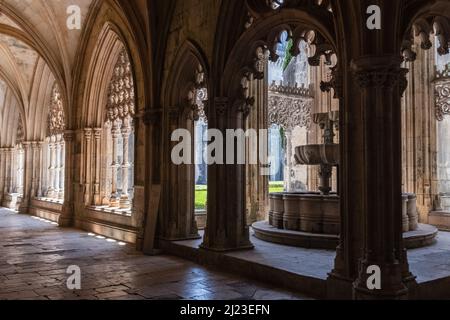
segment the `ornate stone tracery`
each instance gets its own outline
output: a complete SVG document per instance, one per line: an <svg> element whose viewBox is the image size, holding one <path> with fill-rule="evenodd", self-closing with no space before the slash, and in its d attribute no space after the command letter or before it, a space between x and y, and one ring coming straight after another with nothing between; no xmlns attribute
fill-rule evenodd
<svg viewBox="0 0 450 320"><path fill-rule="evenodd" d="M313 97L309 89L272 85L269 89L269 103L268 107L269 125L279 125L286 130L292 130L296 127L304 127L308 129L311 127L312 119Z"/></svg>
<svg viewBox="0 0 450 320"><path fill-rule="evenodd" d="M107 120L112 122L121 121L119 122L130 121L135 115L135 95L134 82L131 65L128 55L125 49L122 49L117 62L114 68L114 73L109 85L107 111Z"/></svg>
<svg viewBox="0 0 450 320"><path fill-rule="evenodd" d="M207 124L206 108L208 99L208 91L206 87L205 78L205 74L200 65L196 71L195 80L195 84L189 92L188 95L189 106L193 113L193 120L197 121L201 120Z"/></svg>
<svg viewBox="0 0 450 320"><path fill-rule="evenodd" d="M61 93L58 85L56 82L52 89L51 101L50 102L47 129L48 133L47 142L48 165L47 178L47 188L43 193L44 196L50 199L58 200L63 199L64 195L65 154L65 148L64 133L66 129L65 116Z"/></svg>
<svg viewBox="0 0 450 320"><path fill-rule="evenodd" d="M55 83L52 90L51 102L49 107L48 124L48 136L52 136L60 134L63 134L66 128L64 112L63 104L61 94L59 88L59 86Z"/></svg>
<svg viewBox="0 0 450 320"><path fill-rule="evenodd" d="M18 124L16 138L16 145L19 145L23 143L25 139L25 134L22 117L19 113L19 115Z"/></svg>
<svg viewBox="0 0 450 320"><path fill-rule="evenodd" d="M445 80L437 82L435 86L436 109L436 117L438 121L443 121L445 115L450 115L450 78Z"/></svg>
<svg viewBox="0 0 450 320"><path fill-rule="evenodd" d="M136 112L135 105L135 91L134 78L130 59L124 47L120 52L116 63L114 67L113 75L108 88L108 96L106 110L106 117L107 127L111 129L112 149L111 172L111 193L109 203L110 208L118 208L126 210L131 209L131 201L129 191L129 177L133 170L133 166L130 160L130 138L134 130L134 117ZM94 203L98 205L99 194L99 190L95 190ZM100 132L96 137L96 147L100 148ZM121 175L119 181L119 171ZM97 180L96 184L100 183Z"/></svg>
<svg viewBox="0 0 450 320"><path fill-rule="evenodd" d="M416 60L418 54L413 50L414 42L414 38L420 38L420 47L424 50L428 50L433 47L433 43L431 39L433 35L437 36L439 42L439 46L437 49L438 54L442 56L450 53L450 17L437 16L435 17L426 17L417 19L410 29L407 31L405 39L403 41L401 50L405 60L411 62Z"/></svg>

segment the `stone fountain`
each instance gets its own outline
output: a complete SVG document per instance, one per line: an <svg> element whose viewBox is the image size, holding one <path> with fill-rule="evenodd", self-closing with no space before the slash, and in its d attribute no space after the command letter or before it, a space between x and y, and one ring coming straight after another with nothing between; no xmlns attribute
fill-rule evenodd
<svg viewBox="0 0 450 320"><path fill-rule="evenodd" d="M295 160L298 165L319 166L320 185L317 192L291 192L273 193L269 194L270 208L268 215L268 221L258 222L252 226L256 237L266 241L289 245L312 248L334 249L338 246L341 219L339 201L339 196L332 192L331 184L333 167L338 167L340 162L339 144L335 143L336 131L339 126L339 112L330 112L328 113L319 113L312 116L314 123L319 126L323 133L323 144L299 146L295 148ZM403 204L402 208L403 226L406 248L413 248L428 245L434 242L438 230L431 226L419 224L416 203L416 196L412 194L404 194L402 198Z"/></svg>

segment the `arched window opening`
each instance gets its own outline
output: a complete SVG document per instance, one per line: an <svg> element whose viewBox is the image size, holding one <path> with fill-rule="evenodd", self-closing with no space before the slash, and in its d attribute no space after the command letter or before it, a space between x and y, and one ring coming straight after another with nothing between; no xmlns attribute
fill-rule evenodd
<svg viewBox="0 0 450 320"><path fill-rule="evenodd" d="M189 98L193 104L194 108L194 142L195 176L195 215L198 228L201 229L205 228L206 224L207 209L207 199L208 191L207 187L208 179L208 167L206 161L207 148L208 144L207 138L208 122L205 110L208 97L208 91L205 85L205 76L200 65L197 71L195 88L191 90Z"/></svg>
<svg viewBox="0 0 450 320"><path fill-rule="evenodd" d="M436 59L434 89L435 99L436 117L438 121L437 128L437 167L438 189L438 199L435 210L440 211L450 212L450 54L443 55L439 55L436 49L435 55ZM439 47L439 39L435 38L438 45L435 47Z"/></svg>
<svg viewBox="0 0 450 320"><path fill-rule="evenodd" d="M131 63L125 47L119 55L108 90L108 101L106 109L106 119L105 126L108 140L107 143L111 151L106 158L108 170L107 177L107 186L108 194L105 200L105 205L112 209L117 209L127 211L131 211L134 194L134 149L135 130L134 126L135 106L135 93L134 80Z"/></svg>
<svg viewBox="0 0 450 320"><path fill-rule="evenodd" d="M316 240L324 234L339 236L341 217L340 217L338 187L339 145L339 101L337 91L337 56L330 50L322 56L313 54L316 50L313 39L318 36L310 32L299 39L294 39L290 31L281 31L277 37L273 52L260 60L264 63L264 77L257 82L265 84L250 85L250 92L259 96L263 91L263 98L255 98L259 114L250 112L247 122L247 128L268 128L268 176L261 177L260 168L249 165L247 173L247 220L252 223L257 238L273 242L286 241L297 246L302 246L301 242L288 240L288 236L282 240L276 237L269 236L281 229L294 238L301 232L307 233L312 246L321 246ZM305 207L309 210L296 210L297 207Z"/></svg>
<svg viewBox="0 0 450 320"><path fill-rule="evenodd" d="M64 133L66 129L64 110L60 90L56 82L53 87L47 123L47 137L44 144L43 157L44 168L46 168L46 171L43 176L42 188L41 193L43 200L62 202L64 198L65 161L65 146Z"/></svg>

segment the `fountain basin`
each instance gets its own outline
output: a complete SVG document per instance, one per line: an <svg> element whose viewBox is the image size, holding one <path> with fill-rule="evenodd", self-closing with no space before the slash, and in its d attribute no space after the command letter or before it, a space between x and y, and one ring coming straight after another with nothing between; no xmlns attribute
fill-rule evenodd
<svg viewBox="0 0 450 320"><path fill-rule="evenodd" d="M281 193L271 193L269 196L270 209L269 214L269 224L278 229L297 231L318 234L338 235L340 232L340 215L339 196L335 194L328 195L324 195L314 192L303 192L295 193L283 192ZM417 204L416 206L417 197L413 194L403 194L402 199L403 232L407 232L416 230L418 225Z"/></svg>
<svg viewBox="0 0 450 320"><path fill-rule="evenodd" d="M335 166L339 164L340 157L339 154L339 144L322 144L320 145L310 145L300 146L295 148L295 159L298 165L328 165Z"/></svg>

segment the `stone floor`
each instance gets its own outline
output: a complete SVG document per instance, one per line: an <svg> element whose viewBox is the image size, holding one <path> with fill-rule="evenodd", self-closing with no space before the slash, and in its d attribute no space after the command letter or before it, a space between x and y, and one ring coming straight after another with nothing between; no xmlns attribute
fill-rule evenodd
<svg viewBox="0 0 450 320"><path fill-rule="evenodd" d="M331 250L309 249L287 246L266 242L252 236L251 241L255 245L255 249L250 251L227 253L227 255L247 261L273 267L296 274L310 277L322 280L326 280L329 272L334 268L335 251ZM450 277L450 232L439 231L436 244L422 248L408 250L408 259L411 271L416 276L419 283L426 283L437 279ZM179 243L192 248L198 247L202 240L190 240Z"/></svg>
<svg viewBox="0 0 450 320"><path fill-rule="evenodd" d="M112 299L116 300L173 299L213 300L246 299L264 300L269 299L308 299L289 291L273 287L232 275L211 270L175 257L164 255L152 257L145 256L135 251L131 245L116 242L77 230L61 229L57 226L42 220L0 209L0 300L16 300L21 299L44 300ZM71 291L67 289L66 282L69 275L66 274L67 268L73 265L80 266L82 274L82 291Z"/></svg>

